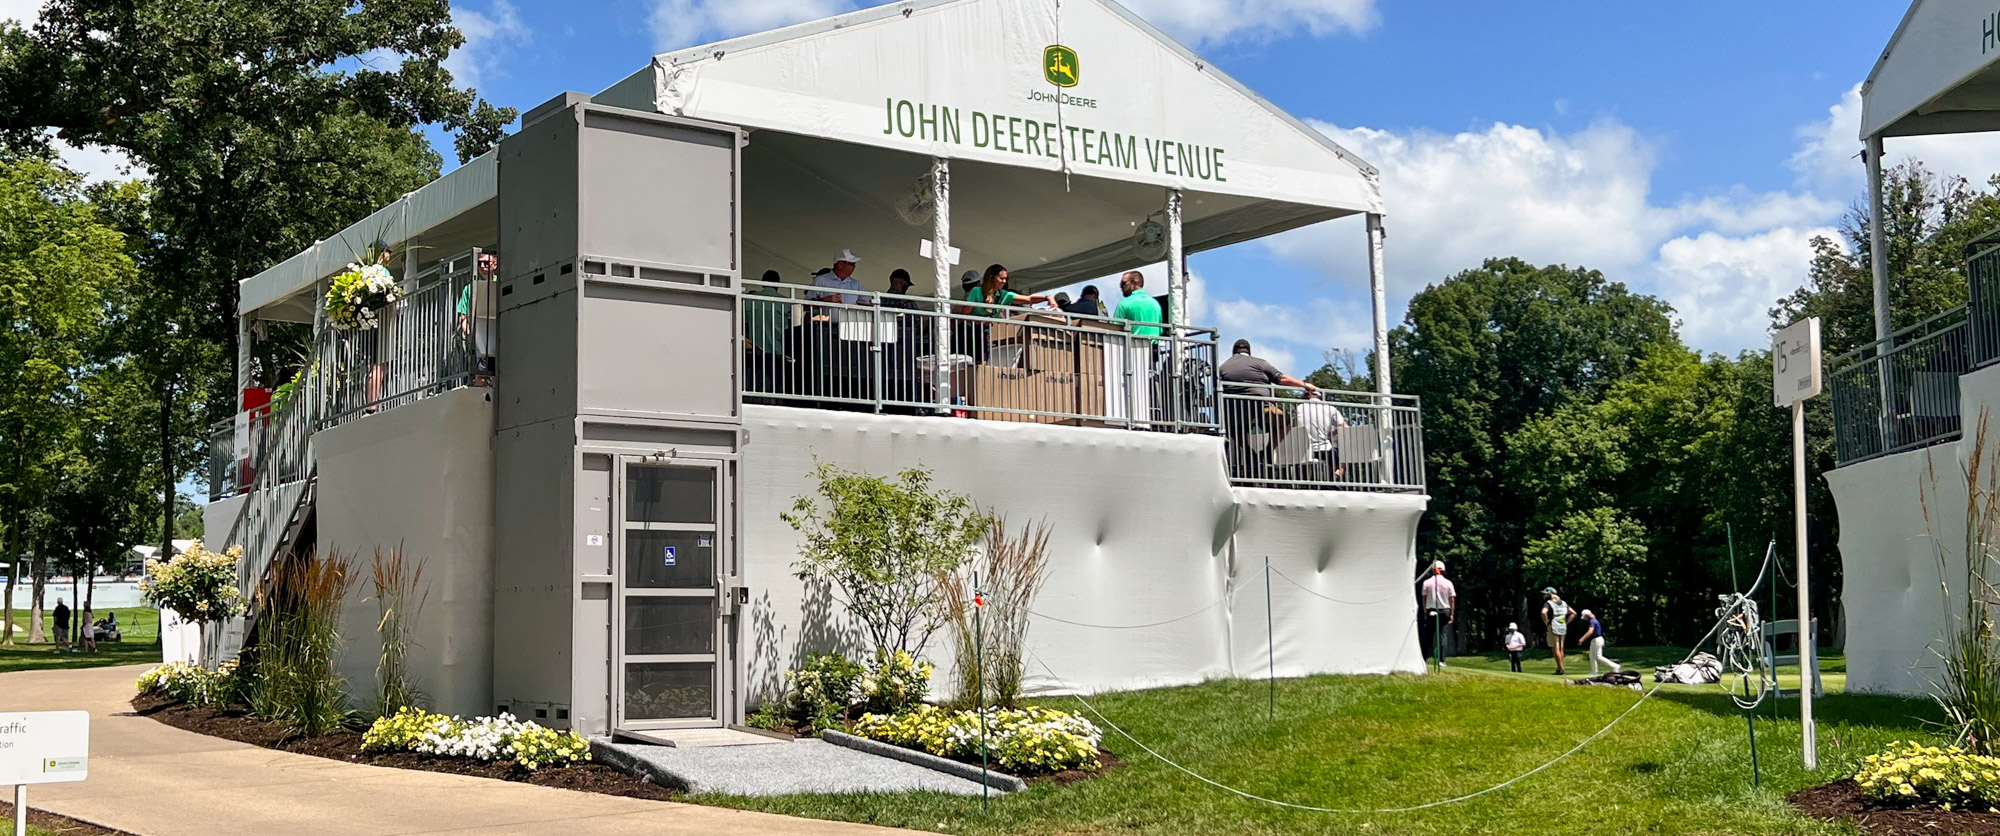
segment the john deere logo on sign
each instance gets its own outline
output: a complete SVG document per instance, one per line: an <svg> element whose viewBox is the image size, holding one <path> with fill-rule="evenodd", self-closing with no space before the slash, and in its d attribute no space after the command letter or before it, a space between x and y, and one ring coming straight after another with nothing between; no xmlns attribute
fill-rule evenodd
<svg viewBox="0 0 2000 836"><path fill-rule="evenodd" d="M1065 46L1053 45L1045 48L1043 65L1045 77L1052 85L1067 88L1077 86L1080 76L1079 62L1077 52Z"/></svg>

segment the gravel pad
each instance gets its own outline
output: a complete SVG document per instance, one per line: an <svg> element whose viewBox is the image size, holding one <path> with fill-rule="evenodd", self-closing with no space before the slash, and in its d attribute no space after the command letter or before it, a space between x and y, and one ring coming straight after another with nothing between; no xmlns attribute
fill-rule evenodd
<svg viewBox="0 0 2000 836"><path fill-rule="evenodd" d="M670 775L686 785L690 794L714 793L753 796L816 794L935 792L960 795L979 795L983 788L977 783L903 762L832 745L816 739L803 739L784 744L680 748L643 744L598 742Z"/></svg>

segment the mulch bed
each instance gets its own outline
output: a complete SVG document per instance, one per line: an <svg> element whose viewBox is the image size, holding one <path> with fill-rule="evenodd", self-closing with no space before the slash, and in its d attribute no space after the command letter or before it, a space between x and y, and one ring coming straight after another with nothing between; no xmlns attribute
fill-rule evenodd
<svg viewBox="0 0 2000 836"><path fill-rule="evenodd" d="M1867 799L1853 780L1844 780L1796 791L1787 799L1806 816L1837 821L1850 821L1868 836L1937 836L1941 834L1966 834L1970 836L2000 836L2000 814L1956 810L1946 811L1930 806L1882 806Z"/></svg>
<svg viewBox="0 0 2000 836"><path fill-rule="evenodd" d="M679 793L601 764L589 763L530 771L511 762L493 762L410 753L368 753L361 750L362 733L344 730L312 739L289 736L278 724L251 717L239 708L194 708L155 694L141 694L131 702L136 713L177 728L267 748L361 764L464 775L525 783L541 786L652 800L676 800Z"/></svg>
<svg viewBox="0 0 2000 836"><path fill-rule="evenodd" d="M1125 764L1112 753L1100 747L1095 753L1097 768L1091 771L1079 770L1067 770L1047 775L1031 777L1026 779L1030 784L1040 784L1045 783L1063 786L1094 778L1101 777L1114 770L1124 768Z"/></svg>
<svg viewBox="0 0 2000 836"><path fill-rule="evenodd" d="M33 792L31 789L28 821L31 826L64 836L132 836L126 833L101 827L65 817L34 809L32 805ZM0 802L0 827L4 827L4 832L11 834L13 817L12 803Z"/></svg>

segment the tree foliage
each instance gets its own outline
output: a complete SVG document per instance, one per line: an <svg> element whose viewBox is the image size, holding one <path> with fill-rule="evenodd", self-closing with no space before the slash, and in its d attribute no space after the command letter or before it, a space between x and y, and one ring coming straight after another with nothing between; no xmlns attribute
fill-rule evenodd
<svg viewBox="0 0 2000 836"><path fill-rule="evenodd" d="M818 484L818 497L800 496L781 517L803 536L794 570L800 579L828 583L838 589L848 612L866 631L877 657L899 651L918 656L947 617L939 599L939 577L958 571L970 559L990 523L966 495L933 489L928 469L904 470L893 480L820 462L813 472Z"/></svg>

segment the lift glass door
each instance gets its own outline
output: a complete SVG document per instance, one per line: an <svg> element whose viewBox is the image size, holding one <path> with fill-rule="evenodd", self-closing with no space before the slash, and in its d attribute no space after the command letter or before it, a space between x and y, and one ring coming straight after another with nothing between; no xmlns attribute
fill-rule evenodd
<svg viewBox="0 0 2000 836"><path fill-rule="evenodd" d="M668 459L664 462L633 458L624 462L622 484L622 538L617 575L619 598L615 640L619 683L620 727L633 730L714 726L720 724L725 647L719 595L729 557L718 521L724 519L721 467L713 462Z"/></svg>

